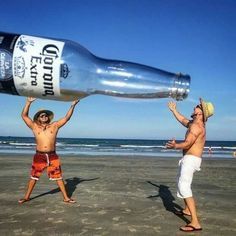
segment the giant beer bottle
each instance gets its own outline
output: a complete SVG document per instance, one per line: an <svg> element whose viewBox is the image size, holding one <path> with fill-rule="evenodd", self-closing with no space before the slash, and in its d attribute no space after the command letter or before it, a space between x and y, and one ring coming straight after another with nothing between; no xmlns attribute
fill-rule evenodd
<svg viewBox="0 0 236 236"><path fill-rule="evenodd" d="M24 96L30 96L45 99L65 101L70 101L78 98L80 99L89 95L96 94L102 94L120 97L135 98L164 98L171 97L177 100L182 100L187 97L189 91L190 79L189 75L176 74L140 64L122 61L102 59L94 55L77 43L72 41L6 33L0 32L0 92L10 94Z"/></svg>

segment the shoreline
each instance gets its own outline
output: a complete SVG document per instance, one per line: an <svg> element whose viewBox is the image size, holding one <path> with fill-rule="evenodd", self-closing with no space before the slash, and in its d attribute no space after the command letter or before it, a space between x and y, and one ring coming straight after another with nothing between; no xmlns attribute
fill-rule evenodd
<svg viewBox="0 0 236 236"><path fill-rule="evenodd" d="M180 209L183 205L181 200L176 197L176 184L177 166L179 158L175 157L115 156L90 156L84 155L72 156L59 154L61 158L64 179L69 195L78 202L74 204L67 204L63 203L61 194L54 182L49 181L45 172L37 184L32 194L32 200L22 205L17 204L18 199L23 197L29 177L29 173L32 160L32 154L22 155L0 154L1 169L0 176L0 200L1 204L0 221L0 235L7 235L141 235L186 235L179 231L179 227L186 224L188 218L175 216L173 209ZM195 174L193 182L193 192L196 199L200 220L203 228L202 235L236 235L235 227L236 219L235 213L236 207L236 201L235 197L236 191L236 168L234 159L204 158L201 171Z"/></svg>
<svg viewBox="0 0 236 236"><path fill-rule="evenodd" d="M159 154L161 153L155 154L150 154L142 153L144 154L138 153L131 154L129 153L98 153L96 152L92 153L88 152L78 153L64 153L60 151L56 152L60 157L64 157L68 156L77 158L86 157L96 158L97 157L110 157L117 158L115 157L123 158L127 158L125 157L132 158L156 158L161 159L159 158L168 159L172 158L175 159L179 159L183 158L181 153L173 153L172 155L168 153L169 154L162 153L162 155ZM233 156L227 155L229 156L219 155L213 155L211 156L207 155L203 155L202 158L204 160L231 160L236 160L236 156L231 155ZM1 152L0 150L0 157L3 156L20 156L18 157L28 156L32 157L35 153L35 151L29 152L15 153L17 152Z"/></svg>
<svg viewBox="0 0 236 236"><path fill-rule="evenodd" d="M154 140L128 139L103 139L99 138L97 139L75 138L62 138L58 137L57 140L56 146L58 154L62 155L66 155L75 156L81 155L100 156L100 155L107 156L134 156L150 156L157 157L164 156L162 157L174 156L179 157L182 155L181 150L176 150L168 149L164 146L168 140L158 139ZM25 154L23 153L33 154L36 147L35 141L34 137L8 137L0 136L0 152L5 153L9 155L16 153ZM203 153L203 157L229 158L236 157L236 143L232 141L206 141Z"/></svg>

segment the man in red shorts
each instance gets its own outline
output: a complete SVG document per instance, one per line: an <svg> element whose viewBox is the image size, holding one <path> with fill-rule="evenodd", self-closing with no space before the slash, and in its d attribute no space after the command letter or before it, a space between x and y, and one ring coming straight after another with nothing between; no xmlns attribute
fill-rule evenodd
<svg viewBox="0 0 236 236"><path fill-rule="evenodd" d="M21 115L23 120L26 124L32 131L35 137L36 143L36 154L34 155L32 167L31 172L31 178L29 181L27 190L24 197L18 201L21 204L26 202L30 200L30 196L36 183L43 171L47 168L47 172L50 179L56 181L63 195L64 202L69 203L75 203L75 200L68 197L62 177L61 167L59 158L56 153L56 140L57 134L59 129L69 121L73 113L75 107L79 100L73 101L71 106L66 115L61 119L57 121L51 122L53 118L53 112L46 110L41 110L37 112L34 116L33 120L28 116L29 110L32 102L36 100L36 98L28 97L24 108Z"/></svg>

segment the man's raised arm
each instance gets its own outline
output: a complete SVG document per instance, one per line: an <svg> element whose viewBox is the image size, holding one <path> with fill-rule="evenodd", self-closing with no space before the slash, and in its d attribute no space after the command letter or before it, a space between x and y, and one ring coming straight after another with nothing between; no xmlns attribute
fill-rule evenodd
<svg viewBox="0 0 236 236"><path fill-rule="evenodd" d="M190 120L188 119L177 111L176 104L176 103L172 101L168 103L168 106L170 110L178 121L183 125L183 126L188 127Z"/></svg>
<svg viewBox="0 0 236 236"><path fill-rule="evenodd" d="M74 101L73 101L70 108L65 116L66 117L64 117L61 119L57 121L57 125L59 129L60 128L68 122L73 114L74 110L75 107L80 100L79 99Z"/></svg>
<svg viewBox="0 0 236 236"><path fill-rule="evenodd" d="M29 97L28 97L26 101L26 103L22 111L21 116L24 121L28 127L32 129L33 125L33 121L32 120L28 115L30 107L32 102L36 100L35 98Z"/></svg>

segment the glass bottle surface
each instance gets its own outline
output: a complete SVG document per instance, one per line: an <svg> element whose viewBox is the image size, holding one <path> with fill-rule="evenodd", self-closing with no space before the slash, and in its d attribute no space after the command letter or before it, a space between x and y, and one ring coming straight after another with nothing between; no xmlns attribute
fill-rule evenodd
<svg viewBox="0 0 236 236"><path fill-rule="evenodd" d="M110 60L97 57L79 44L68 40L51 39L42 37L37 37L25 35L17 35L0 32L0 92L16 95L27 96L31 96L46 99L69 101L79 98L80 99L90 95L97 94L131 98L164 98L171 97L177 100L182 100L186 98L189 92L190 80L190 76L186 75L170 73L159 69L135 63L115 60Z"/></svg>
<svg viewBox="0 0 236 236"><path fill-rule="evenodd" d="M110 60L97 57L92 54L81 46L70 41L66 41L62 55L62 63L68 65L68 78L61 78L60 82L61 92L64 97L74 94L76 96L84 97L93 94L101 94L121 97L134 98L164 98L171 97L177 100L182 100L186 98L189 92L190 80L189 75L175 74L151 67L135 63L115 60Z"/></svg>

